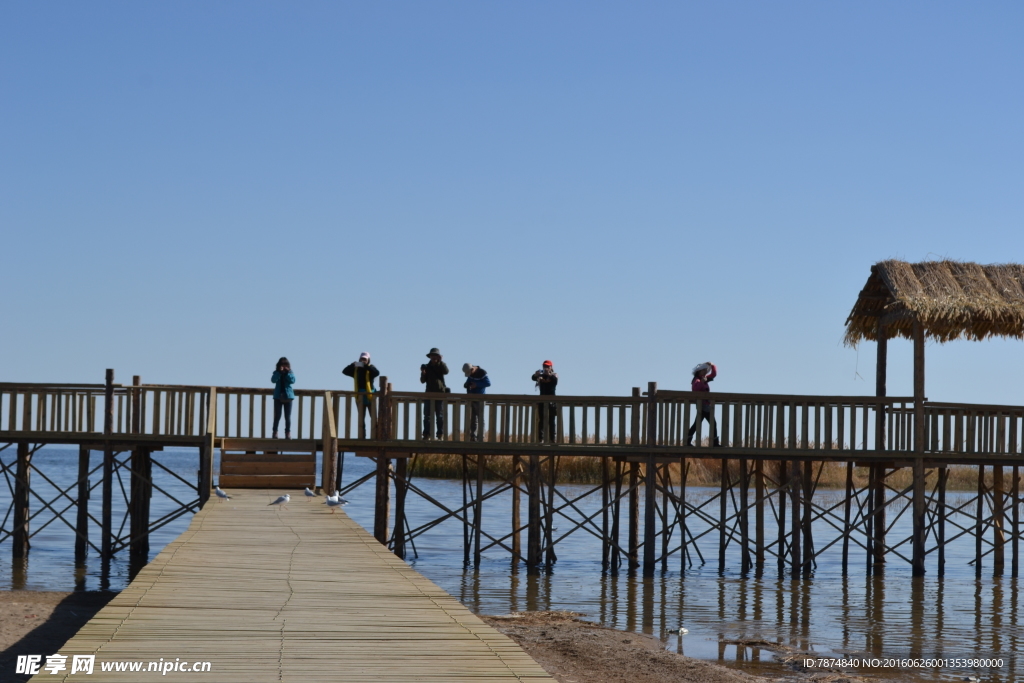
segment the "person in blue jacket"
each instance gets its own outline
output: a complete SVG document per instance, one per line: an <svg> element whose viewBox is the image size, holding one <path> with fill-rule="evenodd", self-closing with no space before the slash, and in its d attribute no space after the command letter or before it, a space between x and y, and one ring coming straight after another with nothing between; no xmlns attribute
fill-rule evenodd
<svg viewBox="0 0 1024 683"><path fill-rule="evenodd" d="M467 379L464 385L468 394L485 394L487 387L492 385L486 371L478 366L465 363L462 369ZM471 401L470 436L470 441L480 441L483 406L483 401Z"/></svg>
<svg viewBox="0 0 1024 683"><path fill-rule="evenodd" d="M273 396L274 400L274 417L272 438L277 439L280 419L283 410L285 418L285 439L290 437L292 403L295 397L292 387L296 379L291 369L289 360L285 357L281 357L271 378L271 382L275 385Z"/></svg>

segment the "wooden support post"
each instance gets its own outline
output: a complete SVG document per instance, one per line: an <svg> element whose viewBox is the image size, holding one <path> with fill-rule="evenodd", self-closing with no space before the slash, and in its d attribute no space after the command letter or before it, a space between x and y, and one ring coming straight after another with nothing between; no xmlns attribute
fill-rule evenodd
<svg viewBox="0 0 1024 683"><path fill-rule="evenodd" d="M948 467L941 467L938 471L938 480L937 484L938 492L938 521L937 538L938 548L937 553L938 575L944 576L945 554L945 548L946 504L946 489L949 472Z"/></svg>
<svg viewBox="0 0 1024 683"><path fill-rule="evenodd" d="M79 452L76 533L75 550L75 558L76 564L82 564L85 560L88 548L89 528L88 506L89 494L89 482L90 452L87 446L79 445Z"/></svg>
<svg viewBox="0 0 1024 683"><path fill-rule="evenodd" d="M470 514L470 493L469 472L468 455L464 453L461 457L462 510L463 530L463 556L464 568L469 566L472 547L472 524Z"/></svg>
<svg viewBox="0 0 1024 683"><path fill-rule="evenodd" d="M993 576L1002 576L1004 568L1005 552L1005 496L1003 478L1003 467L996 464L993 468L993 502L992 506L993 550Z"/></svg>
<svg viewBox="0 0 1024 683"><path fill-rule="evenodd" d="M975 568L976 576L980 577L982 565L983 545L983 535L984 505L986 488L984 480L985 476L985 468L982 464L978 469L977 499L975 529Z"/></svg>
<svg viewBox="0 0 1024 683"><path fill-rule="evenodd" d="M609 541L610 533L610 520L609 516L610 494L610 459L606 456L601 458L602 476L602 569L606 571L609 567L610 556L612 547Z"/></svg>
<svg viewBox="0 0 1024 683"><path fill-rule="evenodd" d="M727 512L728 492L731 486L728 467L728 460L723 458L720 462L721 471L720 478L719 513L719 523L718 568L719 572L725 572L725 565L727 541L727 533L726 522Z"/></svg>
<svg viewBox="0 0 1024 683"><path fill-rule="evenodd" d="M740 510L738 511L739 517L741 548L741 566L743 572L747 572L751 567L751 561L749 545L748 507L749 487L749 479L748 464L746 459L739 459L740 477Z"/></svg>
<svg viewBox="0 0 1024 683"><path fill-rule="evenodd" d="M554 546L554 527L555 489L557 473L557 456L553 455L548 455L548 490L546 498L547 505L545 510L544 519L545 555L545 563L550 566L556 562L557 558L556 552Z"/></svg>
<svg viewBox="0 0 1024 683"><path fill-rule="evenodd" d="M802 512L803 572L806 577L811 573L814 562L814 550L812 525L813 515L812 501L813 495L813 461L804 461L803 466L803 508Z"/></svg>
<svg viewBox="0 0 1024 683"><path fill-rule="evenodd" d="M1019 476L1019 466L1012 466L1011 494L1012 498L1011 517L1012 528L1011 539L1012 544L1011 549L1011 575L1014 579L1018 577L1019 563L1019 539L1021 534L1019 514L1020 503Z"/></svg>
<svg viewBox="0 0 1024 683"><path fill-rule="evenodd" d="M765 508L764 461L758 458L755 462L754 478L755 482L755 533L756 537L755 568L759 571L763 569L765 562Z"/></svg>
<svg viewBox="0 0 1024 683"><path fill-rule="evenodd" d="M886 468L882 465L876 465L872 467L875 479L873 498L873 546L874 556L871 561L876 573L882 570L886 561L886 527L887 523L886 504Z"/></svg>
<svg viewBox="0 0 1024 683"><path fill-rule="evenodd" d="M408 488L407 474L408 458L397 458L395 465L395 518L393 534L393 551L396 556L402 559L406 558L406 519L405 506Z"/></svg>
<svg viewBox="0 0 1024 683"><path fill-rule="evenodd" d="M207 423L205 427L205 435L203 444L200 449L199 456L198 487L199 503L201 508L208 502L213 488L213 463L216 439L217 425L217 407L218 401L216 387L210 387L207 391ZM225 395L225 405L228 405L227 400L229 396Z"/></svg>
<svg viewBox="0 0 1024 683"><path fill-rule="evenodd" d="M476 483L474 513L474 540L473 538L474 552L473 561L475 567L479 567L481 560L482 509L483 499L484 473L485 465L484 456L479 454L476 457L477 462L476 475Z"/></svg>
<svg viewBox="0 0 1024 683"><path fill-rule="evenodd" d="M30 548L30 531L29 527L30 509L31 459L29 444L21 441L17 446L17 456L14 498L14 510L13 521L14 527L12 553L13 558L22 558L27 556ZM24 398L27 414L30 395L26 394Z"/></svg>
<svg viewBox="0 0 1024 683"><path fill-rule="evenodd" d="M848 569L850 530L853 490L853 462L849 460L846 464L845 496L844 503L844 523L842 553L842 573L847 575Z"/></svg>
<svg viewBox="0 0 1024 683"><path fill-rule="evenodd" d="M104 559L110 559L113 553L112 504L114 457L113 444L107 440L104 444L102 506L101 518L102 522L101 553ZM105 381L104 426L104 434L110 436L113 432L114 404L114 369L107 369Z"/></svg>
<svg viewBox="0 0 1024 683"><path fill-rule="evenodd" d="M915 320L913 328L914 358L914 447L915 457L913 465L913 494L912 503L913 515L912 574L916 576L925 575L925 532L926 492L925 488L924 447L925 428L924 419L925 362L924 333L923 325Z"/></svg>
<svg viewBox="0 0 1024 683"><path fill-rule="evenodd" d="M786 514L787 504L786 497L789 483L788 466L787 461L777 461L777 467L779 487L778 493L777 530L777 545L778 551L777 558L779 575L783 575L785 569L786 547Z"/></svg>
<svg viewBox="0 0 1024 683"><path fill-rule="evenodd" d="M520 530L521 522L521 502L520 487L522 483L522 473L523 469L521 456L515 454L512 458L512 506L511 513L512 517L511 521L512 531L512 562L514 567L522 559L521 540L521 534Z"/></svg>
<svg viewBox="0 0 1024 683"><path fill-rule="evenodd" d="M653 576L655 568L656 549L655 544L657 515L656 486L657 468L654 448L657 444L657 382L649 382L648 387L646 445L649 449L645 471L645 496L643 572L645 576Z"/></svg>
<svg viewBox="0 0 1024 683"><path fill-rule="evenodd" d="M374 526L374 536L377 541L386 545L388 541L388 533L390 518L390 483L391 461L387 456L387 451L381 449L378 453L376 467Z"/></svg>
<svg viewBox="0 0 1024 683"><path fill-rule="evenodd" d="M630 569L639 566L639 463L631 461L629 475L628 520L628 561Z"/></svg>
<svg viewBox="0 0 1024 683"><path fill-rule="evenodd" d="M151 457L149 449L142 447L137 447L132 450L131 461L130 498L129 506L130 522L130 535L129 550L131 559L144 562L148 558L149 546L149 513L152 488L151 481Z"/></svg>
<svg viewBox="0 0 1024 683"><path fill-rule="evenodd" d="M390 482L392 465L386 450L382 449L378 452L376 472L374 527L374 537L382 544L387 544L390 519ZM376 428L374 436L378 440L387 440L390 436L391 421L388 411L391 386L387 381L387 377L381 376L379 382L382 389L382 396L378 399Z"/></svg>
<svg viewBox="0 0 1024 683"><path fill-rule="evenodd" d="M791 499L791 570L794 576L799 572L802 565L801 554L801 532L802 528L801 517L800 493L801 489L800 463L797 459L791 462L789 477L789 487Z"/></svg>
<svg viewBox="0 0 1024 683"><path fill-rule="evenodd" d="M620 545L621 490L622 486L623 466L621 461L615 460L615 492L613 500L611 527L611 535L613 546L612 552L613 556L610 562L610 567L613 572L617 572L619 566L621 561L621 555L619 551Z"/></svg>
<svg viewBox="0 0 1024 683"><path fill-rule="evenodd" d="M540 455L530 455L528 465L528 534L527 566L532 569L538 567L541 563L541 551L542 541L541 537L542 527L540 496L541 488Z"/></svg>

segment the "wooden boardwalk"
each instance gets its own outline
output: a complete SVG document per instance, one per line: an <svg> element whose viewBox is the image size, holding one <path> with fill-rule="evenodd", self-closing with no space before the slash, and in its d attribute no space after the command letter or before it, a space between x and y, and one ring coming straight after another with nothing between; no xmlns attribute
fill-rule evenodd
<svg viewBox="0 0 1024 683"><path fill-rule="evenodd" d="M58 652L68 656L68 675L73 654L96 654L96 665L90 681L127 681L131 673L101 672L102 662L122 661L160 661L211 662L210 673L171 672L167 678L215 680L220 682L311 681L553 681L518 645L483 622L451 596L406 565L345 514L328 512L321 496L309 503L299 491L286 509L266 506L278 493L240 489L230 501L214 499L195 516L189 528L157 556L137 577ZM43 671L33 681L76 680L82 673L59 678Z"/></svg>

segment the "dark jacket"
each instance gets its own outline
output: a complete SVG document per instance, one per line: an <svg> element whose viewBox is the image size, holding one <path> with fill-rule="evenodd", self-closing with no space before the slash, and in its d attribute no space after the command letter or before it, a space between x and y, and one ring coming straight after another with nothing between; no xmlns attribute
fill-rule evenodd
<svg viewBox="0 0 1024 683"><path fill-rule="evenodd" d="M342 370L342 374L354 378L356 391L366 391L367 384L369 384L371 393L373 390L373 382L380 374L373 364L362 367L357 367L355 361Z"/></svg>
<svg viewBox="0 0 1024 683"><path fill-rule="evenodd" d="M277 400L293 400L295 396L292 386L296 380L295 376L292 372L282 373L276 370L272 374L271 380L275 385L273 398Z"/></svg>
<svg viewBox="0 0 1024 683"><path fill-rule="evenodd" d="M558 378L557 372L545 373L538 371L533 374L532 378L537 384L541 395L555 395Z"/></svg>
<svg viewBox="0 0 1024 683"><path fill-rule="evenodd" d="M443 361L436 364L432 362L421 365L421 383L426 384L425 391L429 393L445 393L447 390L444 377L449 371L447 366Z"/></svg>
<svg viewBox="0 0 1024 683"><path fill-rule="evenodd" d="M486 388L490 386L491 382L485 370L478 367L467 379L464 386L469 394L486 394Z"/></svg>

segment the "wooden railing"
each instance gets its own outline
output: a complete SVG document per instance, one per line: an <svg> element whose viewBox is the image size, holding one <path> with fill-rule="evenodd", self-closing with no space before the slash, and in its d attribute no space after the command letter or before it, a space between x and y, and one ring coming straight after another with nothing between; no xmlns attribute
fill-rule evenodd
<svg viewBox="0 0 1024 683"><path fill-rule="evenodd" d="M914 403L911 397L850 397L656 391L650 396L635 390L632 396L572 396L433 394L418 392L375 393L364 410L360 406L364 396L351 391L299 390L292 408L292 437L298 439L334 439L346 441L377 436L381 401L388 401L390 419L382 425L392 442L422 442L428 401L431 414L439 403L443 420L442 439L452 442L466 442L617 446L715 447L714 433L723 447L763 450L866 451L914 452ZM272 389L141 384L112 386L113 434L181 438L186 441L214 438L270 438L274 407ZM0 433L102 434L105 405L105 385L0 383ZM1024 407L925 402L925 453L1019 454L1024 443ZM712 421L697 420L706 405ZM437 424L432 424L427 440L436 441ZM879 416L884 415L884 429L879 429Z"/></svg>

